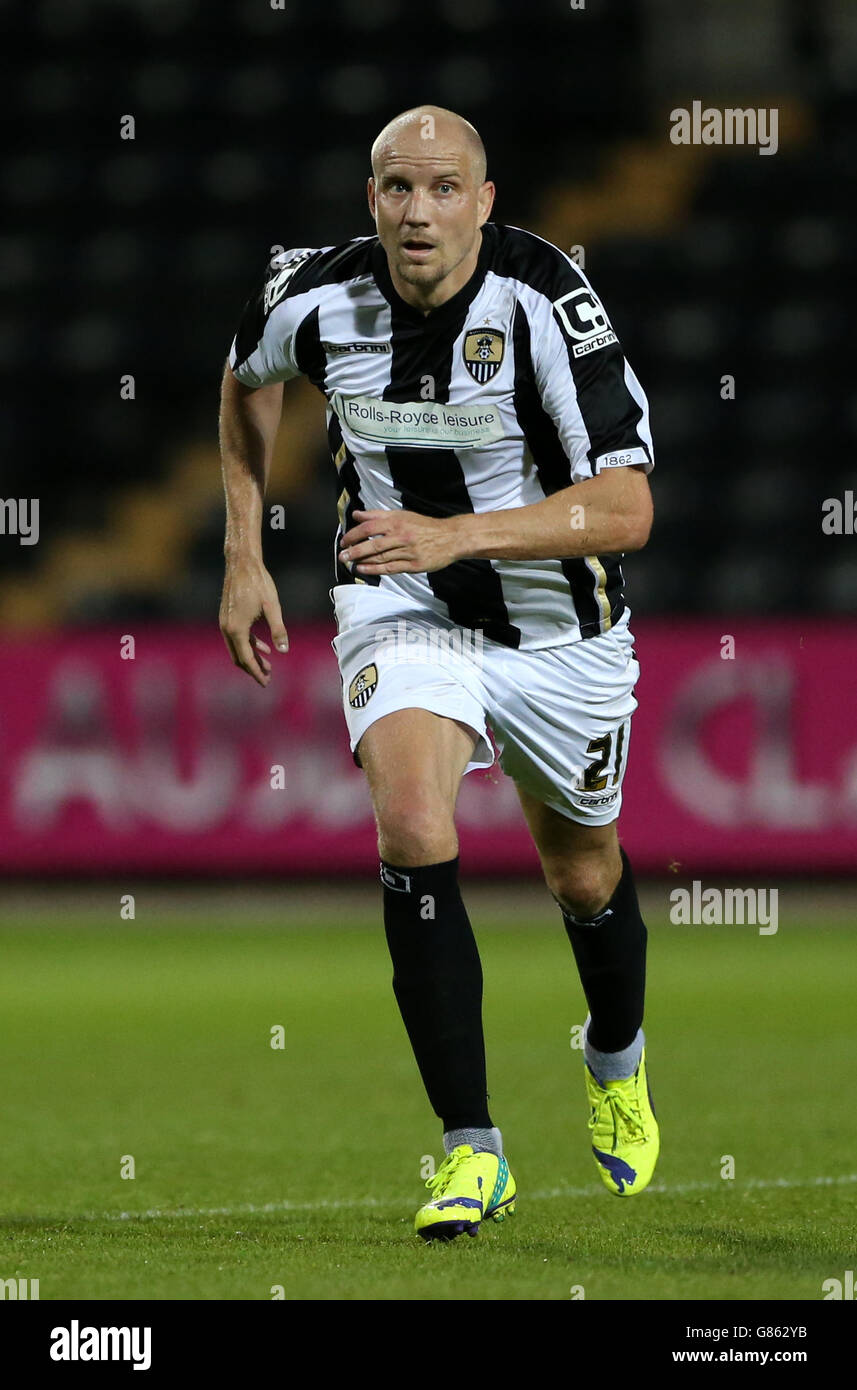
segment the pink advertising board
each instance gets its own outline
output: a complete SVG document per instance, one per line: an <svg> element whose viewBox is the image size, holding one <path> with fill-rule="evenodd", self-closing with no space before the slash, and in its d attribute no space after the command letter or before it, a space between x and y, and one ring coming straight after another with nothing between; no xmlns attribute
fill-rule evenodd
<svg viewBox="0 0 857 1390"><path fill-rule="evenodd" d="M378 870L372 817L362 774L351 760L340 704L340 684L328 627L291 628L291 654L277 661L275 682L265 691L230 664L217 629L139 626L131 646L121 629L46 634L0 640L0 866L6 874L141 873L331 875ZM620 830L639 871L657 873L854 870L857 856L857 622L646 621L633 622L641 667ZM537 867L511 783L496 769L467 776L458 805L463 864L468 872L533 873Z"/></svg>

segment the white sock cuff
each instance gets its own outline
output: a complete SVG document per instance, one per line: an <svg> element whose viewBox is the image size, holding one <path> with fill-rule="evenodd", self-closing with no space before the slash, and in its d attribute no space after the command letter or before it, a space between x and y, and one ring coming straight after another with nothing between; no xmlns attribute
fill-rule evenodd
<svg viewBox="0 0 857 1390"><path fill-rule="evenodd" d="M636 1036L626 1048L618 1052L602 1052L594 1048L588 1041L588 1031L592 1016L588 1015L584 1027L584 1055L586 1063L602 1085L607 1081L627 1079L634 1075L639 1065L645 1041L643 1029L639 1028Z"/></svg>
<svg viewBox="0 0 857 1390"><path fill-rule="evenodd" d="M502 1134L496 1126L492 1128L465 1128L444 1132L443 1138L444 1150L447 1155L460 1145L468 1144L476 1150L494 1153L499 1157L503 1156Z"/></svg>

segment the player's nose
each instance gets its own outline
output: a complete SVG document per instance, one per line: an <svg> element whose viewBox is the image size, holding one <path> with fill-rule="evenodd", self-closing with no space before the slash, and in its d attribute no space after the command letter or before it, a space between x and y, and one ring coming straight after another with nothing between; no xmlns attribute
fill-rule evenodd
<svg viewBox="0 0 857 1390"><path fill-rule="evenodd" d="M413 190L409 198L405 210L405 221L408 225L417 226L426 226L430 220L425 196L421 190Z"/></svg>

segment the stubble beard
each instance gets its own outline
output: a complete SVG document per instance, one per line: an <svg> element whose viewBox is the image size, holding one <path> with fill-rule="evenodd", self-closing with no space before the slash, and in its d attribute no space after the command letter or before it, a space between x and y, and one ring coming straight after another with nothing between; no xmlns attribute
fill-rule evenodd
<svg viewBox="0 0 857 1390"><path fill-rule="evenodd" d="M397 267L400 278L406 283L416 288L427 291L431 291L445 279L450 269L444 261L440 261L437 265L417 264L403 259Z"/></svg>

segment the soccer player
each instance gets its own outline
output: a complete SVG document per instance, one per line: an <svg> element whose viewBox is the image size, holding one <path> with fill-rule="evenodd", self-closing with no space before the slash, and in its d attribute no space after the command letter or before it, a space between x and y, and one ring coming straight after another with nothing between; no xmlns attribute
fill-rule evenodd
<svg viewBox="0 0 857 1390"><path fill-rule="evenodd" d="M263 617L278 652L289 647L275 587L264 565L261 538L264 494L286 380L304 373L325 395L328 439L339 487L334 601L344 710L355 760L365 771L377 823L384 919L396 998L432 1108L442 1122L445 1155L414 1224L422 1237L448 1239L513 1211L516 1190L487 1101L480 958L459 888L455 805L462 774L494 763L489 727L506 773L514 779L550 892L558 902L587 1001L584 1054L592 1150L602 1181L614 1195L633 1196L651 1180L660 1142L646 1077L643 1022L646 940L632 870L616 834L638 668L623 591L621 556L646 544L651 524L652 443L645 395L586 276L564 252L529 232L489 221L494 194L479 133L457 114L429 104L404 112L386 125L373 144L367 197L378 235L277 256L240 322L222 381L221 440L227 508L225 581L219 624L233 660L264 687L272 678L271 647L250 630Z"/></svg>

